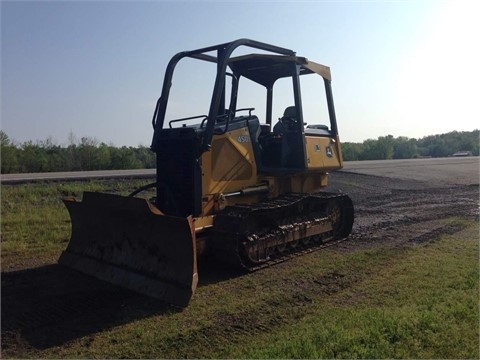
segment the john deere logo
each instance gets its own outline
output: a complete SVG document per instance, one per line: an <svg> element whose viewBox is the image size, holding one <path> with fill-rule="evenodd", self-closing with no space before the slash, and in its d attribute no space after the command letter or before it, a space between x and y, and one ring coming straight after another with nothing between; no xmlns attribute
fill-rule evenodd
<svg viewBox="0 0 480 360"><path fill-rule="evenodd" d="M333 157L333 152L330 146L327 146L326 149L326 153L327 157Z"/></svg>

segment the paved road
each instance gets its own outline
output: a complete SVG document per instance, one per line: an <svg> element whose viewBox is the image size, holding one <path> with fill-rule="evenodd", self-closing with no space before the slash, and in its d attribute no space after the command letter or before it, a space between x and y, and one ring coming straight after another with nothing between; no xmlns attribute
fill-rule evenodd
<svg viewBox="0 0 480 360"><path fill-rule="evenodd" d="M431 158L417 159L395 160L381 160L365 161L345 162L343 171L394 178L424 181L428 181L432 183L457 184L462 184L466 185L475 184L479 185L479 179L480 175L479 171L480 157L449 157L447 158Z"/></svg>
<svg viewBox="0 0 480 360"><path fill-rule="evenodd" d="M365 161L345 162L343 171L395 178L434 182L452 184L479 184L479 157L464 157L460 158L452 157L447 158L412 159L404 160L383 160ZM42 173L26 174L9 174L1 175L0 179L2 183L6 184L53 180L73 180L103 178L127 178L154 177L155 173L155 169L138 169L136 170L98 171L78 172Z"/></svg>
<svg viewBox="0 0 480 360"><path fill-rule="evenodd" d="M155 177L155 169L134 169L130 170L112 170L73 172L63 172L41 173L15 174L2 174L0 178L1 183L8 184L32 182L54 180L84 180L89 179L112 178L136 178Z"/></svg>

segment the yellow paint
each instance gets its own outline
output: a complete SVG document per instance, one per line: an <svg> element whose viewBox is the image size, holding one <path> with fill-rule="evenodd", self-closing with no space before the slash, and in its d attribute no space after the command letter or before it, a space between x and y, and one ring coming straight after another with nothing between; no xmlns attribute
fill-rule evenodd
<svg viewBox="0 0 480 360"><path fill-rule="evenodd" d="M201 219L208 219L197 223L198 227L203 227L205 223L209 224L212 215L229 205L254 203L289 192L304 193L318 192L328 184L328 171L342 168L342 162L339 139L332 139L328 137L312 136L306 136L306 150L308 162L308 169L300 174L258 176L253 147L247 127L230 131L221 135L213 135L211 151L206 152L201 156L202 166L202 215ZM246 188L256 186L266 182L269 186L270 190L268 194L257 194L230 196L222 196L234 193Z"/></svg>
<svg viewBox="0 0 480 360"><path fill-rule="evenodd" d="M215 194L228 193L238 191L247 187L258 185L257 169L252 145L248 128L241 128L226 133L222 135L214 135L212 141L212 146L211 151L204 153L201 158L203 171L202 176L203 210L203 215L211 214L215 212ZM240 196L227 199L226 205L234 203L246 203L258 201L258 195L251 195L247 196Z"/></svg>
<svg viewBox="0 0 480 360"><path fill-rule="evenodd" d="M306 136L307 163L309 170L321 170L328 171L342 168L342 163L341 152L339 142L328 137ZM327 153L332 155L328 157Z"/></svg>

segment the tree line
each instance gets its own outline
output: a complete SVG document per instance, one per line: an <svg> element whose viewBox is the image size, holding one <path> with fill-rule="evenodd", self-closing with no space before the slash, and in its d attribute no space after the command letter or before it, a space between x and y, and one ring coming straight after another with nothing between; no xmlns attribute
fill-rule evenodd
<svg viewBox="0 0 480 360"><path fill-rule="evenodd" d="M48 172L104 170L156 168L155 155L149 148L144 146L134 147L117 147L98 142L95 138L83 137L78 141L71 135L67 146L56 145L51 138L36 142L28 141L16 146L4 131L0 131L1 157L1 174Z"/></svg>
<svg viewBox="0 0 480 360"><path fill-rule="evenodd" d="M71 135L67 146L56 145L52 139L34 142L28 141L18 145L13 142L4 131L0 131L0 141L1 173L25 173L71 171L108 170L146 168L152 168L156 167L155 154L146 146L132 147L117 147L98 142L95 138L83 137L78 141ZM470 132L459 132L455 131L444 134L427 136L420 139L403 137L383 136L376 139L369 139L359 143L348 142L342 143L342 152L344 161L395 159L405 159L423 157L445 157L461 151L469 152L478 157L479 151L480 133L478 129Z"/></svg>
<svg viewBox="0 0 480 360"><path fill-rule="evenodd" d="M466 152L475 156L479 155L480 132L478 129L468 132L461 132L455 131L438 135L432 135L417 139L405 137L382 136L375 140L371 139L366 140L361 143L354 143L350 142L342 143L342 153L344 161L369 160L404 159L427 157L447 157L459 152Z"/></svg>

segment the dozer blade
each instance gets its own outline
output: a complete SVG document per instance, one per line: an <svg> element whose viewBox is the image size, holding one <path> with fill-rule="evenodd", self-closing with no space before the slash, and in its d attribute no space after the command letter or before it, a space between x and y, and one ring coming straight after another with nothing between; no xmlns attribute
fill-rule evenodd
<svg viewBox="0 0 480 360"><path fill-rule="evenodd" d="M70 214L72 227L71 239L66 250L61 254L58 263L108 282L125 287L175 305L183 307L187 305L198 283L195 234L192 217L183 218L166 216L144 199L101 193L85 192L81 202L72 197L64 200Z"/></svg>

